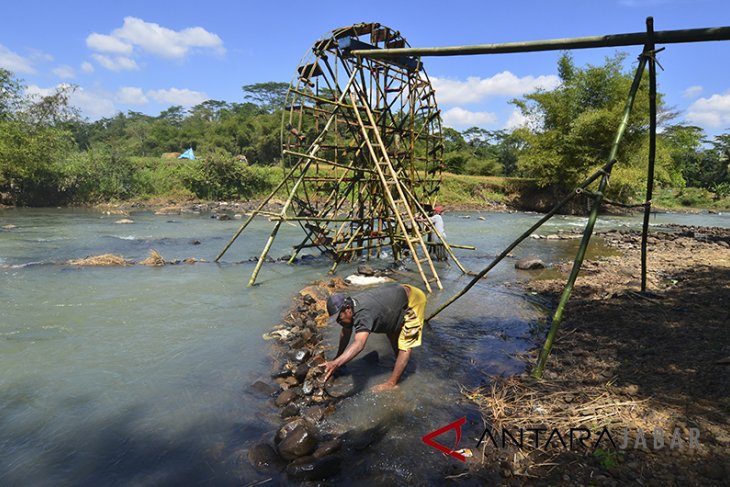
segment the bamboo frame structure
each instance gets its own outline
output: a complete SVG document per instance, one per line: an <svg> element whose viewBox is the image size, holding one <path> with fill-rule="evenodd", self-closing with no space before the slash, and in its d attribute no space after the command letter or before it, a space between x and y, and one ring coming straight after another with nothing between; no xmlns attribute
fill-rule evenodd
<svg viewBox="0 0 730 487"><path fill-rule="evenodd" d="M646 32L589 37L467 46L457 46L433 48L402 48L373 51L367 50L355 50L352 55L381 59L406 56L446 56L528 52L640 45L644 46L626 104L623 117L610 152L608 163L591 176L572 193L559 202L554 208L512 243L460 291L449 299L426 319L430 320L466 293L514 248L556 213L577 193L584 192L595 199L571 271L552 319L552 323L536 365L532 373L535 378L540 379L562 320L563 314L581 267L603 199L603 193L608 183L620 143L627 126L630 113L646 65L649 65L649 94L650 108L649 152L647 168L647 187L644 208L641 250L641 291L646 292L647 254L647 239L653 187L656 141L656 44L698 42L730 40L730 27L694 29L655 32L653 18L646 18ZM586 193L587 186L599 177L601 178L597 191L592 193Z"/></svg>
<svg viewBox="0 0 730 487"><path fill-rule="evenodd" d="M333 257L332 273L340 263L358 259L382 258L387 254L397 261L411 259L427 291L443 287L427 239L433 234L443 246L444 253L462 272L467 273L443 235L438 232L427 215L435 203L440 186L444 145L441 133L441 119L434 91L419 59L408 56L391 60L369 60L351 56L354 48L377 50L408 45L401 34L375 22L336 29L315 43L298 67L287 94L287 107L282 120L282 145L283 165L289 169L283 181L256 208L216 258L217 263L256 216L267 216L275 223L248 283L254 284L283 222L296 222L304 229L305 237L293 250L289 263L293 263L301 249L316 248ZM282 208L274 213L264 208L277 194L287 194Z"/></svg>

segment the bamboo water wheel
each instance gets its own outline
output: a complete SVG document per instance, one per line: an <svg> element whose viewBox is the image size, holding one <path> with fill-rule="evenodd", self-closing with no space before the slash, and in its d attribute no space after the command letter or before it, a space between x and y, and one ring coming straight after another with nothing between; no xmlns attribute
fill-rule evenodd
<svg viewBox="0 0 730 487"><path fill-rule="evenodd" d="M305 233L302 242L294 248L290 263L302 249L317 248L333 258L332 273L340 263L356 259L391 258L412 261L428 292L435 286L442 287L430 250L435 245L443 246L453 261L464 271L445 239L438 233L427 216L439 193L444 148L440 113L433 88L419 58L407 57L379 60L353 56L352 50L406 47L407 43L400 33L377 23L362 23L334 30L313 44L298 66L288 91L282 123L282 157L288 172L281 187L273 192L286 191L288 197L280 213L254 212L267 215L277 222L263 252L249 284L253 283L282 221L298 221Z"/></svg>

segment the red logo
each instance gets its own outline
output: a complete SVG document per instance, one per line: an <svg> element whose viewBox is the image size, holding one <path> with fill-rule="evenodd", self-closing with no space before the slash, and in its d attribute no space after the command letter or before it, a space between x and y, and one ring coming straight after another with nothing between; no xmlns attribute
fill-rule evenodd
<svg viewBox="0 0 730 487"><path fill-rule="evenodd" d="M460 419L423 436L422 441L426 444L434 448L463 462L467 461L466 460L464 455L456 451L461 437L461 427L466 421L466 416ZM433 440L436 437L452 429L456 430L456 440L453 450Z"/></svg>

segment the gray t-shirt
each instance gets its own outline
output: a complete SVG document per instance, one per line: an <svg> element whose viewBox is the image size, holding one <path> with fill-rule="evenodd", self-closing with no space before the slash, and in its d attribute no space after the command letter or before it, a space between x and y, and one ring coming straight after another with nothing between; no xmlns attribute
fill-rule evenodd
<svg viewBox="0 0 730 487"><path fill-rule="evenodd" d="M408 297L406 291L400 284L389 284L353 295L353 328L355 332L390 333L397 331L402 324L408 304Z"/></svg>

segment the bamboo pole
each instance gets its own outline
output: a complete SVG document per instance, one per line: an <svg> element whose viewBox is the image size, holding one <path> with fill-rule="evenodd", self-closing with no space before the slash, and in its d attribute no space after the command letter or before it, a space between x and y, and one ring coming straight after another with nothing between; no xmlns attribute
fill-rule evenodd
<svg viewBox="0 0 730 487"><path fill-rule="evenodd" d="M537 379L541 378L548 357L551 351L554 340L561 323L565 307L570 296L588 247L601 203L602 197L609 180L611 169L604 173L594 200L592 209L577 253L567 282L553 316L552 323L532 376ZM647 61L646 49L640 59L625 107L623 116L609 155L609 160L615 160L619 145L627 128L633 103L639 88L644 69Z"/></svg>
<svg viewBox="0 0 730 487"><path fill-rule="evenodd" d="M464 288L449 299L429 316L425 321L429 321L432 319L470 290L470 289L524 240L551 218L563 207L585 188L586 188L605 172L610 170L615 161L610 161L585 180L582 184L556 204L553 208L514 241L504 250L486 267L474 276L474 277Z"/></svg>
<svg viewBox="0 0 730 487"><path fill-rule="evenodd" d="M650 40L650 35L646 32L631 33L531 41L505 43L441 47L356 50L351 51L351 55L373 58L386 58L408 56L448 56L529 52L626 46L637 45L646 45ZM653 36L654 42L660 44L697 42L730 40L730 26L720 27L663 31L655 32Z"/></svg>
<svg viewBox="0 0 730 487"><path fill-rule="evenodd" d="M301 161L294 165L281 181L258 206L241 226L214 260L217 263L228 250L230 247L267 203L281 188L285 184L287 180L295 171L301 163Z"/></svg>
<svg viewBox="0 0 730 487"><path fill-rule="evenodd" d="M656 70L655 47L653 36L653 32L654 26L652 17L647 17L647 32L649 39L646 48L649 57L648 61L649 65L649 99L650 121L649 147L647 177L647 185L644 212L642 231L641 250L641 292L646 292L647 270L647 243L652 200L653 196L654 168L655 164L656 144Z"/></svg>

